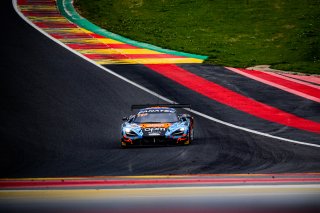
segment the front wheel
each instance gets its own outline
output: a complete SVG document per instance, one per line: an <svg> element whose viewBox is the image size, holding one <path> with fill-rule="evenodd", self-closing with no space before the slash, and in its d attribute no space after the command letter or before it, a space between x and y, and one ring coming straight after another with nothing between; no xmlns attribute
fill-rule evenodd
<svg viewBox="0 0 320 213"><path fill-rule="evenodd" d="M193 136L194 138L193 133L194 135L193 130L194 129L190 129L188 135L188 139L185 143L184 141L184 145L188 145L191 144L192 140L193 142Z"/></svg>
<svg viewBox="0 0 320 213"><path fill-rule="evenodd" d="M194 138L194 132L193 128L189 130L189 137L190 143L193 142Z"/></svg>
<svg viewBox="0 0 320 213"><path fill-rule="evenodd" d="M127 148L127 144L126 143L121 141L121 143L120 147L123 149Z"/></svg>

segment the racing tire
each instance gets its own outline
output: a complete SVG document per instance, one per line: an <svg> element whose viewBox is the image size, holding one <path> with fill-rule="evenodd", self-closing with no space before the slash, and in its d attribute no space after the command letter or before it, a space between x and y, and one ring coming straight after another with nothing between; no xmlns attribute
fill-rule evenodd
<svg viewBox="0 0 320 213"><path fill-rule="evenodd" d="M183 145L190 145L192 143L193 139L193 129L190 129L188 135L188 141L184 142Z"/></svg>
<svg viewBox="0 0 320 213"><path fill-rule="evenodd" d="M188 142L184 144L186 145L190 145L193 141L194 137L193 129L190 128L188 135Z"/></svg>
<svg viewBox="0 0 320 213"><path fill-rule="evenodd" d="M189 132L189 139L190 143L194 141L194 132L193 127Z"/></svg>
<svg viewBox="0 0 320 213"><path fill-rule="evenodd" d="M127 144L125 145L123 145L122 141L120 147L122 149L127 149L128 148Z"/></svg>

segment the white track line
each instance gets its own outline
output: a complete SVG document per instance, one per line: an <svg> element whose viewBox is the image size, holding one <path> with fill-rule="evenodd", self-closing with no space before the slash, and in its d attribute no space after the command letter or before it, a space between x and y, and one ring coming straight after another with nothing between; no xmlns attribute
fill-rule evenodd
<svg viewBox="0 0 320 213"><path fill-rule="evenodd" d="M244 76L263 83L268 85L282 90L293 94L310 100L320 103L320 99L316 97L312 96L302 92L296 91L298 90L291 89L282 85L269 81L253 75L247 73L235 68L227 67L226 68L234 72ZM269 72L268 74L270 74ZM276 77L278 77L277 75Z"/></svg>
<svg viewBox="0 0 320 213"><path fill-rule="evenodd" d="M15 10L20 17L37 30L44 35L58 44L92 64L102 69L108 73L119 78L124 81L150 94L166 102L173 104L177 103L173 101L142 86L124 77L101 65L96 63L92 60L86 57L80 53L74 50L58 40L52 37L40 28L34 24L19 11L17 4L17 0L12 0L12 3ZM224 125L251 133L266 137L283 141L297 144L320 148L320 145L294 140L289 139L276 136L250 129L232 124L215 118L197 111L189 109L184 109L192 113L207 119Z"/></svg>
<svg viewBox="0 0 320 213"><path fill-rule="evenodd" d="M310 87L320 90L320 86L312 84L313 83L308 82L293 78L287 77L287 76L272 72L264 71L260 71L269 75L275 76L275 77L284 79L290 81L300 84Z"/></svg>

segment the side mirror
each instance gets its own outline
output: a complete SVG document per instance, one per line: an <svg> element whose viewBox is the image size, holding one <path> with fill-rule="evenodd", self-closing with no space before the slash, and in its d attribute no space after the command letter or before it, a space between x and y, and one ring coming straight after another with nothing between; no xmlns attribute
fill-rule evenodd
<svg viewBox="0 0 320 213"><path fill-rule="evenodd" d="M122 120L124 121L128 121L128 118L127 117L123 117Z"/></svg>

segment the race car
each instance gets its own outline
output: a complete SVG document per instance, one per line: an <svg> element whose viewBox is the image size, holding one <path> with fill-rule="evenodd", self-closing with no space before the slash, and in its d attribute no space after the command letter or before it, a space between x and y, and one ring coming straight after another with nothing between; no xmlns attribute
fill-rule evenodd
<svg viewBox="0 0 320 213"><path fill-rule="evenodd" d="M175 108L189 108L192 106L185 104L159 104L155 105L132 105L131 110L138 109L137 113L128 117L123 118L124 123L121 126L121 147L124 148L132 146L149 145L189 145L193 140L193 128L194 120L192 116L188 114L178 114Z"/></svg>

